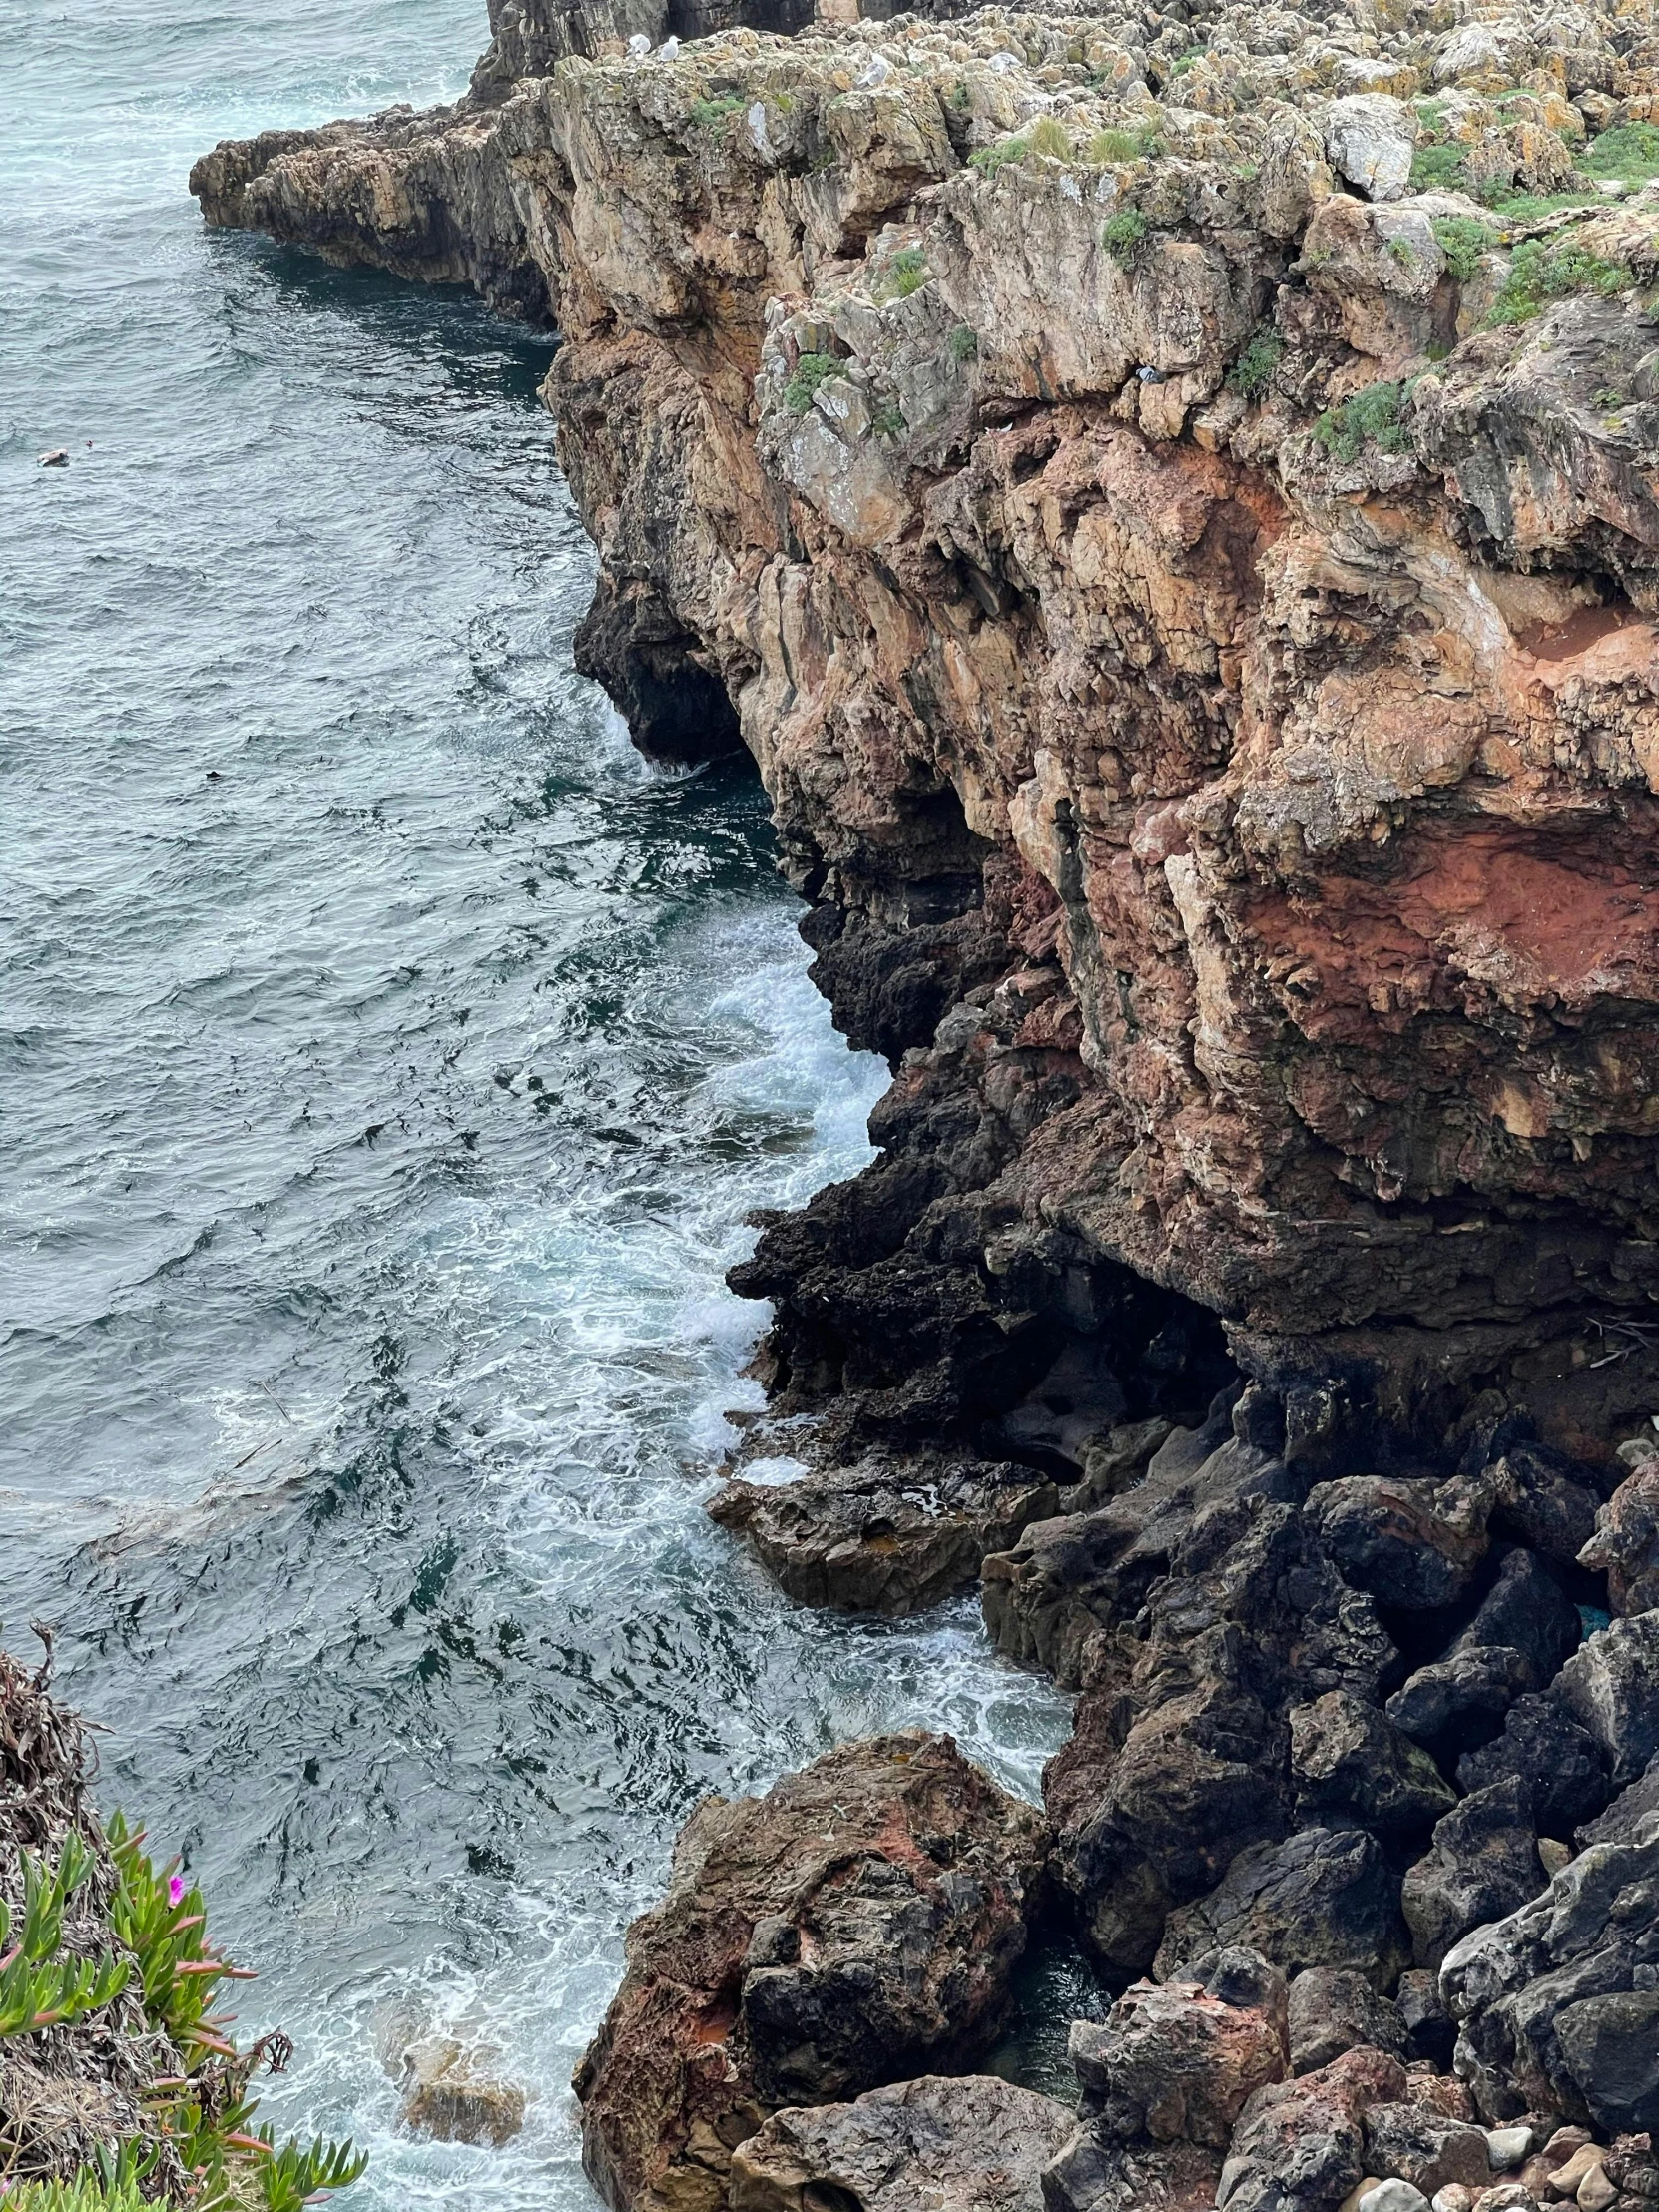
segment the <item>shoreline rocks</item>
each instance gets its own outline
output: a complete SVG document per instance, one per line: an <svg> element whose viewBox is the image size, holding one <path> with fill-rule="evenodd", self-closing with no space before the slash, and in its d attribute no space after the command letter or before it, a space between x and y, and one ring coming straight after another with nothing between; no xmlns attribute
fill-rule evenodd
<svg viewBox="0 0 1659 2212"><path fill-rule="evenodd" d="M685 2212L724 2204L733 2151L782 2106L844 2101L883 2083L923 2073L941 2056L962 2064L990 2041L999 2023L1042 1880L1047 1838L1040 1813L1004 1795L945 1739L910 1732L837 1748L758 1799L705 1800L680 1834L665 1900L629 1929L626 1977L576 2075L586 2171L613 2212Z"/></svg>
<svg viewBox="0 0 1659 2212"><path fill-rule="evenodd" d="M756 2190L848 2212L837 2147L885 2143L969 2204L988 2187L916 2132L952 2098L919 2080L974 2060L1043 1891L1114 1980L1161 1972L1075 2041L1086 2092L1076 2136L1035 2172L1045 2212L1532 2212L1566 2167L1562 2122L1605 2137L1572 2185L1581 2212L1659 2203L1652 2159L1659 1662L1654 1487L1659 1276L1652 1095L1659 1073L1659 355L1651 330L1659 40L1650 12L1597 0L1559 15L1138 3L731 30L677 51L628 52L613 20L496 15L494 58L458 109L221 147L193 179L208 216L479 288L562 333L546 392L601 576L577 653L663 758L754 757L834 1020L892 1066L866 1171L759 1227L732 1285L774 1309L756 1365L776 1416L818 1424L818 1470L789 1488L736 1480L713 1507L805 1601L878 1611L925 1605L977 1575L997 1647L1078 1691L1076 1734L1044 1776L1049 1832L942 1751L836 1753L758 1800L693 1816L664 1905L635 1926L627 1980L580 2076L590 2172L615 2205L716 2212L751 2141ZM1182 2070L1225 2008L1227 2046L1276 2053L1222 2130Z"/></svg>

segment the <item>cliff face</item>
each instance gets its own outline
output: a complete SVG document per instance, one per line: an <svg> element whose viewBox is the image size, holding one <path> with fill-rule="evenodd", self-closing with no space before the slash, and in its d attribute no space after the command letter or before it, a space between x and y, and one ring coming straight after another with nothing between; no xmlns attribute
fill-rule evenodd
<svg viewBox="0 0 1659 2212"><path fill-rule="evenodd" d="M773 1379L791 1404L854 1390L866 1426L911 1429L994 1418L1076 1338L1185 1332L1195 1388L1217 1314L1246 1368L1288 1395L1292 1438L1329 1431L1346 1392L1431 1428L1453 1396L1520 1390L1566 1436L1652 1388L1644 1316L1659 1281L1655 624L1659 601L1659 347L1646 290L1659 275L1654 46L1647 15L1564 8L1543 23L1479 10L1218 11L1200 30L1152 9L817 28L786 42L739 29L670 56L573 58L489 105L219 150L193 179L212 221L247 222L552 314L564 341L548 383L570 479L603 561L582 650L652 749L691 758L743 741L761 766L838 1020L903 1063L877 1124L885 1156L863 1181L769 1229L743 1285L779 1301Z"/></svg>

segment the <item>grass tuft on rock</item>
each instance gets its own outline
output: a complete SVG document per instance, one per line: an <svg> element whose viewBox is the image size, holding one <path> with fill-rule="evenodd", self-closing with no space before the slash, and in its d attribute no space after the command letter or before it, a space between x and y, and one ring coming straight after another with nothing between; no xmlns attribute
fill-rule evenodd
<svg viewBox="0 0 1659 2212"><path fill-rule="evenodd" d="M1015 136L976 150L970 157L970 165L987 177L993 177L1005 166L1022 161L1030 149L1029 138L1022 136Z"/></svg>
<svg viewBox="0 0 1659 2212"><path fill-rule="evenodd" d="M1496 233L1473 217L1439 216L1431 219L1431 230L1444 255L1449 273L1458 282L1466 282L1475 275L1485 254L1497 244Z"/></svg>
<svg viewBox="0 0 1659 2212"><path fill-rule="evenodd" d="M1101 243L1106 252L1121 266L1128 268L1150 232L1151 227L1146 217L1137 209L1121 209L1108 219L1102 228Z"/></svg>
<svg viewBox="0 0 1659 2212"><path fill-rule="evenodd" d="M1286 349L1284 338L1270 323L1258 327L1228 373L1227 381L1230 387L1241 396L1250 400L1259 399L1268 388Z"/></svg>
<svg viewBox="0 0 1659 2212"><path fill-rule="evenodd" d="M1659 127L1645 121L1617 125L1599 134L1581 157L1579 166L1588 174L1598 179L1617 180L1633 185L1650 181L1659 175Z"/></svg>
<svg viewBox="0 0 1659 2212"><path fill-rule="evenodd" d="M840 356L818 352L804 352L799 357L785 387L785 402L792 413L804 416L812 407L820 386L830 378L845 372L845 362Z"/></svg>
<svg viewBox="0 0 1659 2212"><path fill-rule="evenodd" d="M1354 394L1337 408L1325 410L1314 425L1314 435L1332 457L1342 462L1356 461L1369 443L1387 453L1400 453L1410 450L1410 435L1402 420L1402 409L1413 388L1411 382L1380 381Z"/></svg>
<svg viewBox="0 0 1659 2212"><path fill-rule="evenodd" d="M1491 327L1516 326L1537 317L1552 300L1588 292L1613 298L1628 290L1635 281L1628 268L1599 256L1569 235L1552 242L1528 239L1515 247L1508 273L1486 320Z"/></svg>
<svg viewBox="0 0 1659 2212"><path fill-rule="evenodd" d="M726 92L702 97L692 102L687 111L690 122L699 129L711 131L716 129L745 106L744 96L735 92Z"/></svg>

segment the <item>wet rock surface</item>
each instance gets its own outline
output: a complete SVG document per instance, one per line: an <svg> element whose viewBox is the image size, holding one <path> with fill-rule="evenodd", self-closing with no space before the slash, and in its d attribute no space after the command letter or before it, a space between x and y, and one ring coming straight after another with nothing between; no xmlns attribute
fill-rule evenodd
<svg viewBox="0 0 1659 2212"><path fill-rule="evenodd" d="M941 2054L958 2064L990 2039L1001 2018L1012 1968L1023 1949L1046 1845L1040 1815L1003 1795L945 1739L907 1733L837 1749L758 1799L707 1800L682 1831L665 1900L629 1930L626 1977L576 2077L587 2171L608 2203L620 2208L716 2206L724 2201L732 2151L780 2106L844 2100L882 2082L922 2073Z"/></svg>
<svg viewBox="0 0 1659 2212"><path fill-rule="evenodd" d="M895 1463L889 1453L779 1485L750 1482L737 1475L725 1481L707 1509L720 1525L742 1533L785 1590L799 1602L853 1611L900 1613L924 1608L976 1582L985 1556L1014 1542L1029 1522L1053 1515L1062 1495L1057 1485L1026 1466L977 1460L964 1463L922 1453Z"/></svg>

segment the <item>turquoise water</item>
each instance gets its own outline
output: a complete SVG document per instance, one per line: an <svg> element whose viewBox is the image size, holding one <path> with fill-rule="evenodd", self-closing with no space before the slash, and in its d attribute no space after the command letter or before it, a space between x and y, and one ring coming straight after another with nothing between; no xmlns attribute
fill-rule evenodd
<svg viewBox="0 0 1659 2212"><path fill-rule="evenodd" d="M759 1785L841 1737L912 1720L944 1727L1025 1789L1066 1726L1062 1700L987 1654L971 1606L883 1629L788 1607L700 1511L758 1317L722 1288L752 1205L792 1202L868 1157L862 1126L884 1071L843 1049L811 987L756 787L737 776L652 774L569 657L593 573L534 394L550 348L463 298L330 272L255 240L204 233L183 188L191 158L225 134L459 91L483 36L472 4L0 4L0 1614L17 1649L31 1614L60 1623L62 1682L107 1724L101 1786L201 1873L234 1949L263 1972L241 2006L248 2030L281 2020L300 2044L276 2116L357 2136L375 2159L351 2206L541 2212L585 2205L566 2079L619 1973L621 1927L659 1889L674 1829L702 1793ZM533 2098L524 2135L501 2153L410 2139L380 2052L422 2018L489 2042Z"/></svg>

